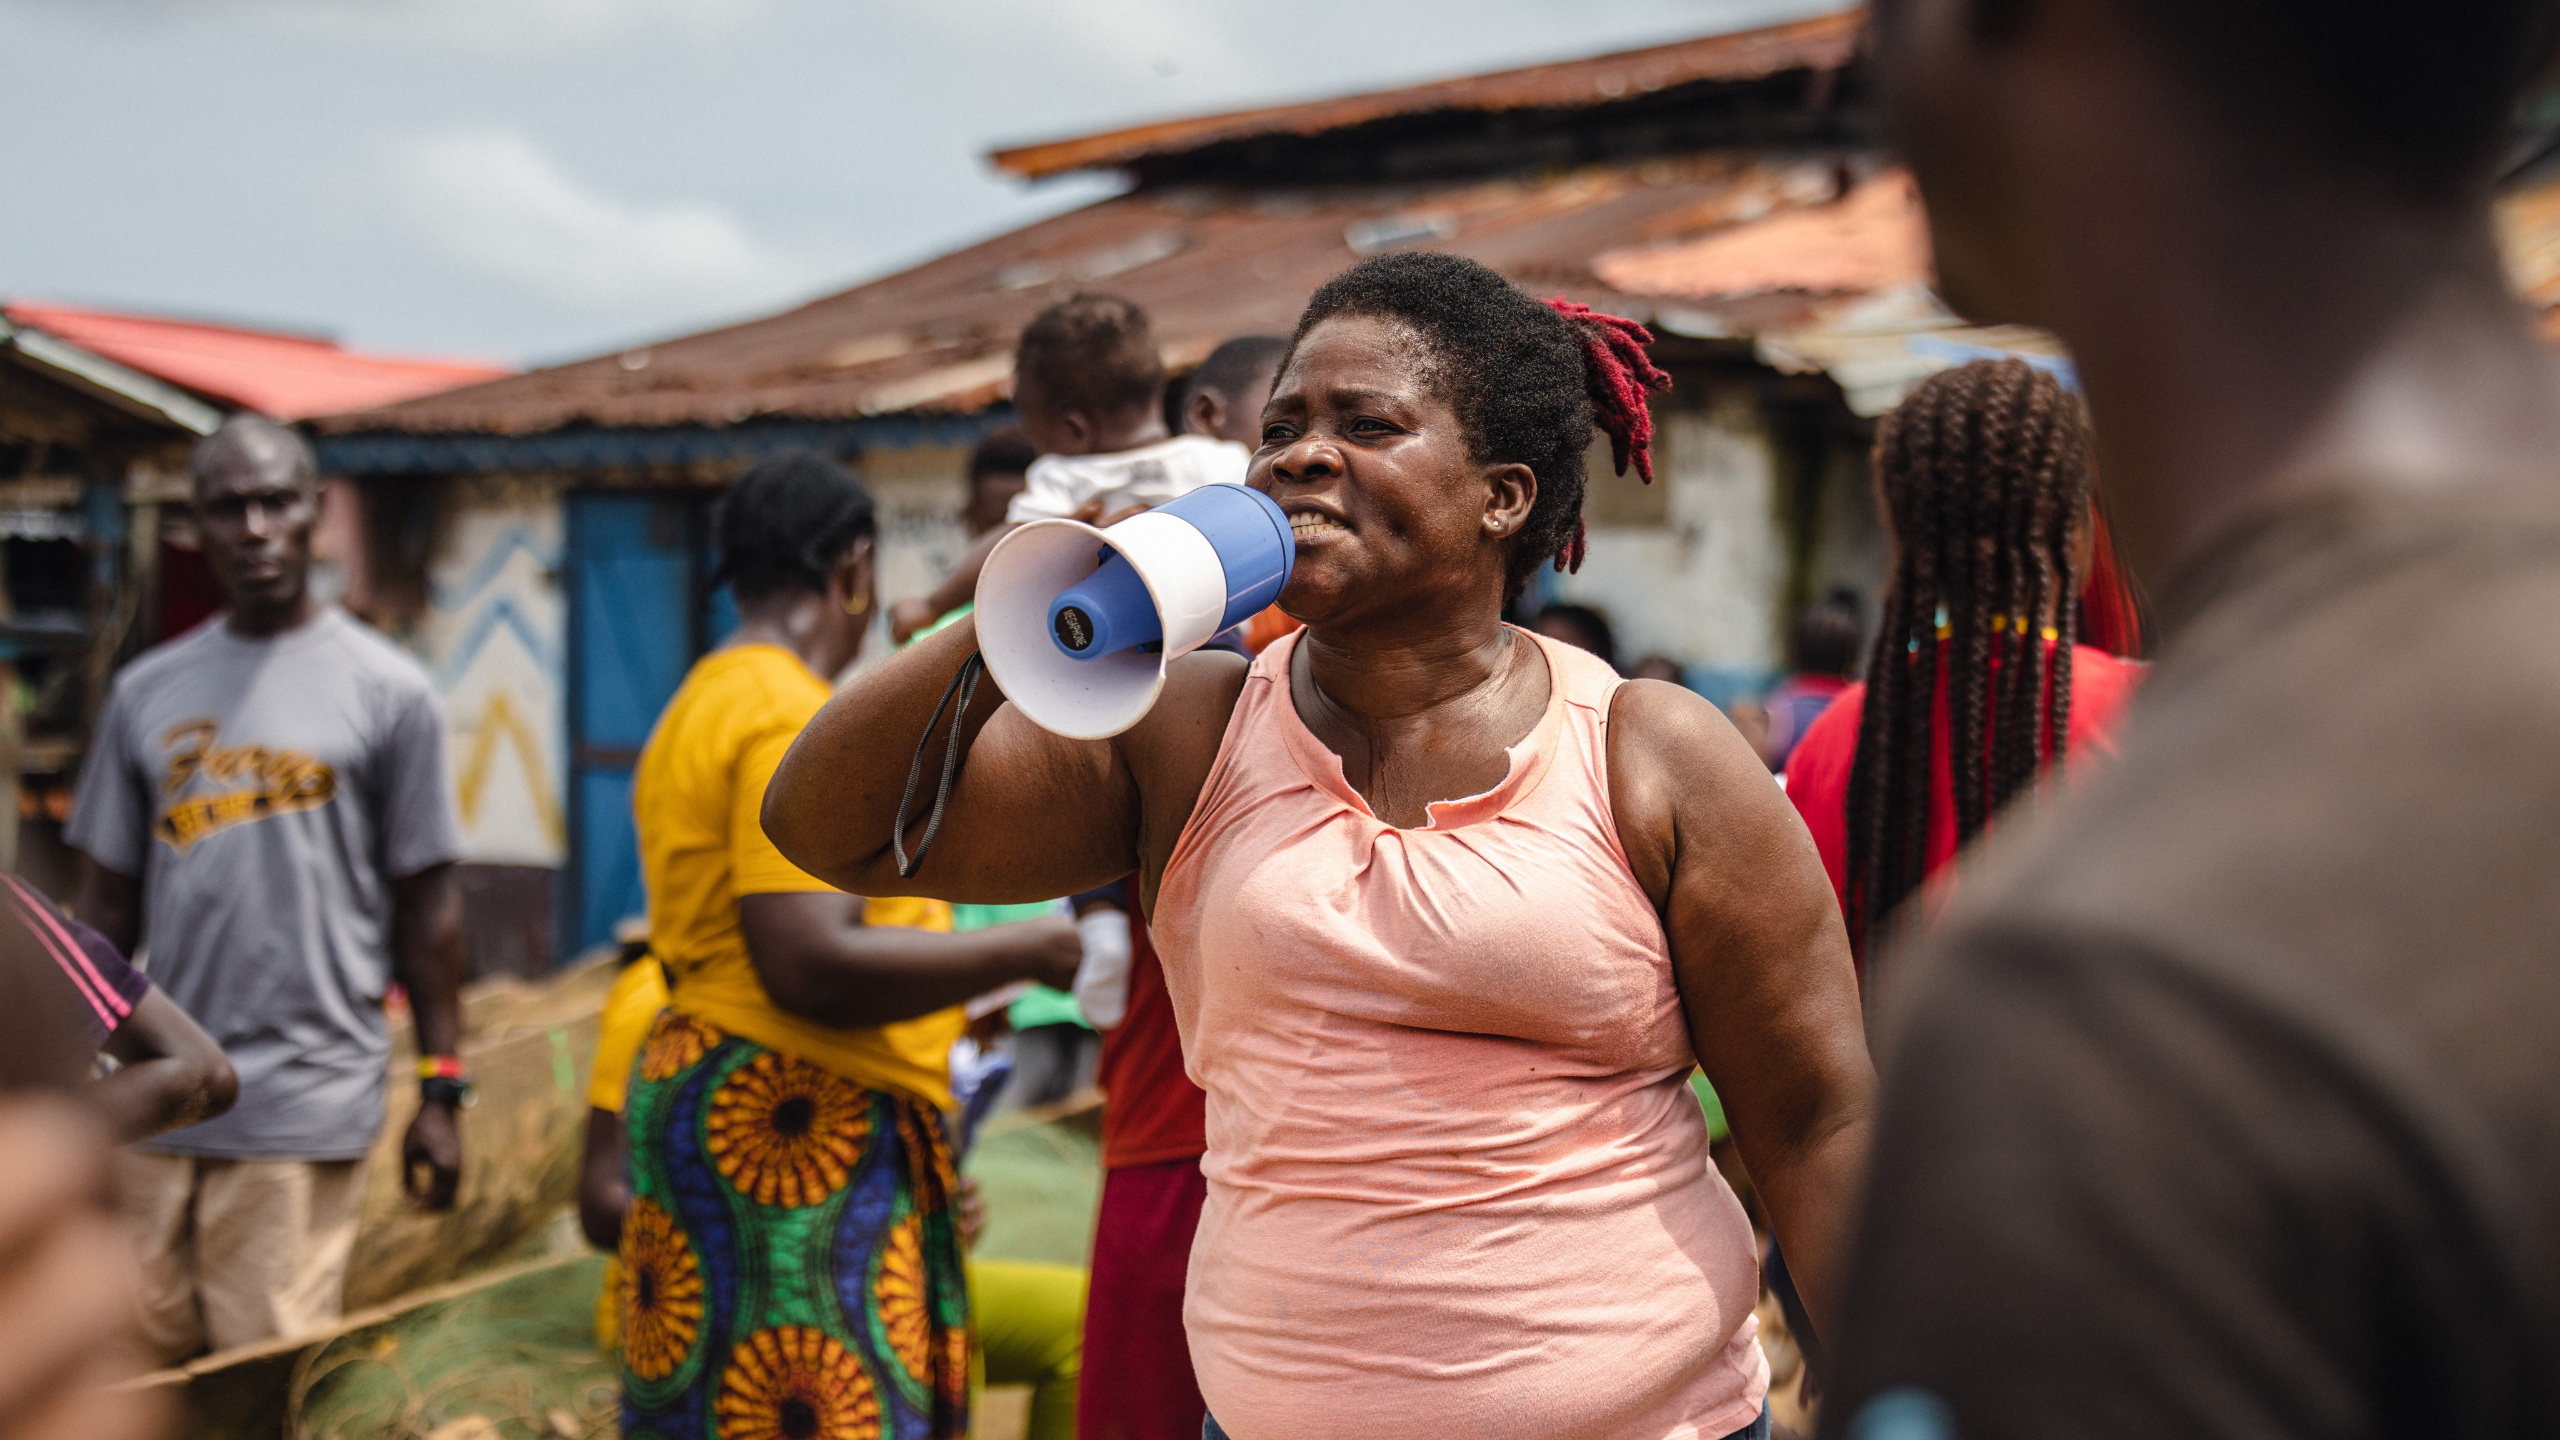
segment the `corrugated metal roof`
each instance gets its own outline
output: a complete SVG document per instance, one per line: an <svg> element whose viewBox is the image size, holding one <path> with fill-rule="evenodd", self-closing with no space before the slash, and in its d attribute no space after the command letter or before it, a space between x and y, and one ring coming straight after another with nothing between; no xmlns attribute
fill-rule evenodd
<svg viewBox="0 0 2560 1440"><path fill-rule="evenodd" d="M1082 170L1120 168L1149 157L1271 134L1312 135L1413 113L1594 106L1699 81L1741 81L1798 70L1838 70L1854 56L1866 16L1862 7L1781 26L1578 60L1303 104L1196 117L999 150L990 157L1000 168L1030 179Z"/></svg>
<svg viewBox="0 0 2560 1440"><path fill-rule="evenodd" d="M1633 294L1711 298L1789 291L1823 294L1880 292L1922 284L1932 277L1932 255L1926 215L1909 173L1895 170L1872 176L1835 202L1799 209L1693 239L1610 251L1593 260L1594 274L1613 288Z"/></svg>
<svg viewBox="0 0 2560 1440"><path fill-rule="evenodd" d="M1689 236L1834 200L1864 162L1852 155L1708 155L1584 169L1552 177L1385 190L1151 190L1094 204L774 317L320 422L323 432L524 435L575 425L635 427L849 419L907 411L974 412L1009 393L1012 338L1039 309L1086 285L1107 288L1146 306L1171 364L1191 363L1234 334L1287 331L1313 290L1371 248L1433 248L1475 257L1542 295L1567 295L1642 318L1657 308L1651 299L1609 287L1593 272L1592 257L1628 245ZM1728 303L1682 299L1682 306L1742 334L1804 318L1813 297L1764 290Z"/></svg>
<svg viewBox="0 0 2560 1440"><path fill-rule="evenodd" d="M473 362L381 355L347 350L325 339L238 327L32 302L13 302L4 307L7 319L174 385L280 419L295 420L323 413L381 405L510 373L501 367Z"/></svg>
<svg viewBox="0 0 2560 1440"><path fill-rule="evenodd" d="M221 411L179 388L39 330L23 327L0 313L0 352L9 353L54 379L92 395L124 413L198 435L210 435L222 421Z"/></svg>

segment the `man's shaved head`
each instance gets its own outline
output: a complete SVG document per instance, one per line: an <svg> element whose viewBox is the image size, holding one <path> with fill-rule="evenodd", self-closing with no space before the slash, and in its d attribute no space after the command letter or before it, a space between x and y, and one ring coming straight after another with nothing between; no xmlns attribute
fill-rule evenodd
<svg viewBox="0 0 2560 1440"><path fill-rule="evenodd" d="M300 435L287 427L261 416L244 414L232 416L193 448L189 468L197 495L201 500L209 483L218 477L253 475L272 482L296 483L308 488L316 488L319 476L315 455Z"/></svg>
<svg viewBox="0 0 2560 1440"><path fill-rule="evenodd" d="M196 447L191 458L197 531L207 562L231 603L231 627L249 637L271 635L299 624L314 612L307 582L312 556L312 535L321 510L318 469L311 450L297 434L273 421L253 416L234 416Z"/></svg>

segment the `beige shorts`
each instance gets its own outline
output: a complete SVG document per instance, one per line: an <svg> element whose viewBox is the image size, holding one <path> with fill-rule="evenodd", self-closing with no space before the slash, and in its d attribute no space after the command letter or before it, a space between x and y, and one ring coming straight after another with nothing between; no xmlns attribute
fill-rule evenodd
<svg viewBox="0 0 2560 1440"><path fill-rule="evenodd" d="M118 1156L122 1204L140 1262L143 1341L162 1363L179 1363L200 1353L326 1329L337 1320L364 1191L362 1160L328 1161L214 1159L127 1150Z"/></svg>

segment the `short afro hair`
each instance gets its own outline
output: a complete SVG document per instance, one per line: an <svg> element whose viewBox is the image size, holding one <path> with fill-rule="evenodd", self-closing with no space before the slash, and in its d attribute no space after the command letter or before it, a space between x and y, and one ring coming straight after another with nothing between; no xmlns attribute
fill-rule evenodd
<svg viewBox="0 0 2560 1440"><path fill-rule="evenodd" d="M1860 664L1863 636L1863 617L1857 593L1844 587L1835 589L1798 615L1789 640L1793 669L1796 673L1841 677L1854 676Z"/></svg>
<svg viewBox="0 0 2560 1440"><path fill-rule="evenodd" d="M1098 417L1156 408L1162 401L1168 380L1145 311L1127 298L1086 291L1042 310L1023 330L1016 351L1017 399L1025 383L1036 388L1050 406Z"/></svg>
<svg viewBox="0 0 2560 1440"><path fill-rule="evenodd" d="M1016 476L1025 474L1038 457L1038 449L1019 427L1008 425L989 432L973 449L968 463L967 478L972 484L991 476Z"/></svg>
<svg viewBox="0 0 2560 1440"><path fill-rule="evenodd" d="M1274 377L1291 342L1284 336L1252 335L1228 339L1213 350L1190 377L1182 401L1185 411L1194 397L1212 389L1230 400L1257 382Z"/></svg>
<svg viewBox="0 0 2560 1440"><path fill-rule="evenodd" d="M1314 295L1290 339L1290 354L1316 326L1331 318L1363 315L1405 325L1422 342L1425 386L1452 406L1477 464L1525 464L1537 479L1536 500L1507 560L1507 594L1518 597L1541 565L1553 560L1562 568L1578 568L1582 552L1585 456L1597 424L1617 440L1620 469L1633 457L1650 480L1650 425L1641 392L1670 384L1634 346L1651 338L1638 327L1570 305L1538 301L1475 260L1438 252L1412 251L1374 255L1333 278Z"/></svg>
<svg viewBox="0 0 2560 1440"><path fill-rule="evenodd" d="M714 581L729 583L739 598L753 600L794 588L824 592L830 573L857 540L875 535L875 504L865 487L841 465L814 450L788 450L757 460L740 475L720 504L716 527L721 559Z"/></svg>

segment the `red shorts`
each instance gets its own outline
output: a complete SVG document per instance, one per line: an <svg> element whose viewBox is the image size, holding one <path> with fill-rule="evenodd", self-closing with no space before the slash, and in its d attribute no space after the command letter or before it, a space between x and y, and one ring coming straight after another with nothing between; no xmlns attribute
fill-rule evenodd
<svg viewBox="0 0 2560 1440"><path fill-rule="evenodd" d="M1182 1317L1188 1261L1205 1197L1205 1179L1196 1158L1113 1169L1105 1173L1090 1269L1078 1408L1079 1440L1199 1440L1206 1408L1194 1377Z"/></svg>

